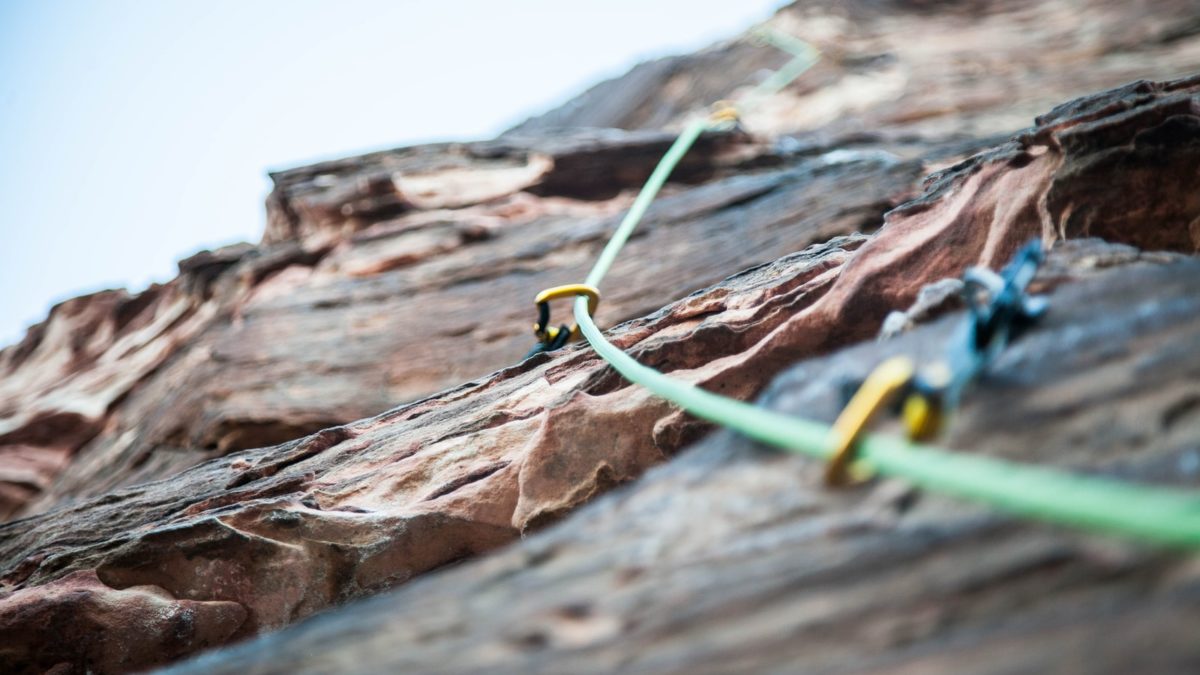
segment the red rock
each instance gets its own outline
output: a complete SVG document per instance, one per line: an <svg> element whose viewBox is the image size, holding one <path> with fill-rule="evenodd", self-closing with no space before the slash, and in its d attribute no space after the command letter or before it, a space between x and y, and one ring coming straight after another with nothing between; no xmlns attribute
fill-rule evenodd
<svg viewBox="0 0 1200 675"><path fill-rule="evenodd" d="M134 297L116 290L67 302L0 359L0 508L26 517L0 526L0 626L25 626L20 617L50 611L66 635L89 635L39 657L46 633L0 633L0 663L10 670L48 668L118 672L160 664L211 645L251 637L494 549L564 518L583 528L572 511L618 485L629 483L701 437L709 429L619 378L584 345L519 362L531 343L532 296L541 288L579 280L672 135L662 131L550 131L554 115L495 141L405 148L276 174L264 242L201 253L180 263L179 278ZM753 133L708 134L613 270L598 317L615 342L649 365L737 398L754 397L790 366L875 336L888 313L909 308L921 290L974 264L997 265L1031 236L1062 244L1042 282L1048 288L1095 275L1097 266L1158 266L1197 250L1200 79L1138 83L1071 102L1007 141L911 134L1005 129L1013 110L1078 91L1081 81L1112 85L1151 60L1180 69L1199 64L1188 39L1151 40L1194 8L1164 2L1139 30L1126 67L1081 48L1130 9L1098 2L1062 30L1066 41L1040 56L1014 27L1052 18L1067 5L1056 3L992 4L986 16L969 20L942 6L889 10L909 29L964 24L964 36L1013 35L975 82L919 71L900 99L873 101L815 131L775 143L769 133L810 127L796 107L829 97L846 111L861 71L895 74L888 58L861 60L884 26L878 5L847 6L860 25L830 18L831 35L858 35L813 78L746 122ZM680 72L706 72L695 87L669 87L653 117L621 123L631 127L672 123L708 88L725 88L779 55L742 43L677 62ZM627 613L584 614L540 608L564 619L554 629L530 630L540 620L524 613L515 644L575 648L627 635ZM136 649L116 646L153 600L168 608L197 602L211 609L202 631L168 644L160 623ZM1028 80L983 105L934 113L947 90L972 96L1007 67L1028 69ZM963 53L963 43L922 41L888 37L902 64L928 65ZM1185 379L1173 379L1171 428L1191 429ZM1139 579L1186 572L1139 557L1127 567ZM973 442L996 444L1006 428L975 421ZM505 612L495 608L477 624L495 647L496 625ZM749 468L745 481L782 480L770 463ZM1149 360L1170 358L1171 343L1164 339L1144 348ZM633 585L661 613L658 588ZM836 544L817 541L812 556L837 555ZM971 607L983 616L1009 620L1002 608ZM538 566L512 552L497 565ZM1024 565L1007 538L996 551ZM454 646L467 664L487 655ZM717 645L713 663L739 665ZM499 659L516 670L530 671L530 661ZM1124 306L1150 291L1134 287ZM1068 439L1069 428L1040 427ZM1154 605L1165 622L1175 610ZM797 8L777 19L790 26Z"/></svg>
<svg viewBox="0 0 1200 675"><path fill-rule="evenodd" d="M180 600L156 586L133 585L116 589L101 581L94 570L75 572L36 588L17 591L0 598L0 661L8 672L44 671L49 672L132 672L174 657L226 642L246 617L246 611L236 602Z"/></svg>
<svg viewBox="0 0 1200 675"><path fill-rule="evenodd" d="M1138 668L1157 673L1188 673L1199 663L1196 557L1016 519L893 480L879 480L841 491L823 488L821 464L722 431L708 438L629 487L607 495L560 524L482 560L448 569L368 602L332 610L283 631L184 663L172 673L470 672L519 673L700 672L960 673L1073 672L1124 674ZM1053 291L1050 311L973 386L942 445L956 450L1194 489L1200 486L1198 379L1200 361L1200 264L1194 258L1168 265L1140 263L1097 271ZM885 342L872 341L797 364L776 376L758 404L783 412L831 422L841 406L843 385L892 355L936 353L957 327L957 315ZM1075 245L1103 257L1107 246Z"/></svg>

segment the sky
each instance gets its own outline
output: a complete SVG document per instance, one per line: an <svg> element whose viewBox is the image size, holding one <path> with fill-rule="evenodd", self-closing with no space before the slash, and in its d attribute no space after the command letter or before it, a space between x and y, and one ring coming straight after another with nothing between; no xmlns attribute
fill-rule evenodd
<svg viewBox="0 0 1200 675"><path fill-rule="evenodd" d="M122 287L135 291L175 276L176 261L201 249L260 238L265 219L263 201L271 186L265 172L367 151L438 140L485 139L651 57L691 51L737 34L766 17L784 0L538 0L431 2L396 0L0 0L0 347L17 341L54 303L89 291Z"/></svg>

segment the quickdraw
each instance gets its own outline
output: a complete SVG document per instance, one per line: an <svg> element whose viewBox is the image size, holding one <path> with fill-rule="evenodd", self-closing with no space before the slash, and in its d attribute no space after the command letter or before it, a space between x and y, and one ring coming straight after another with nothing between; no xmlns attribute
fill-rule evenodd
<svg viewBox="0 0 1200 675"><path fill-rule="evenodd" d="M908 356L896 356L882 363L867 377L832 426L833 444L824 479L828 485L844 485L865 476L861 468L856 476L849 476L858 437L879 412L899 400L908 438L913 441L929 441L941 431L949 411L957 406L966 387L993 362L1003 349L1047 309L1047 299L1028 295L1027 289L1044 257L1040 240L1033 240L1022 248L1000 275L984 268L969 268L964 275L963 295L968 307L967 315L948 345L948 357L919 370Z"/></svg>

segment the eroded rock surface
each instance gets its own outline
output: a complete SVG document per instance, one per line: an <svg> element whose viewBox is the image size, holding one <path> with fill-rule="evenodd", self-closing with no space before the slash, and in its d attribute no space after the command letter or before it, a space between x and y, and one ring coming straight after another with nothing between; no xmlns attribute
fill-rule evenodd
<svg viewBox="0 0 1200 675"><path fill-rule="evenodd" d="M235 603L245 611L224 627L231 640L283 626L315 611L393 586L439 566L496 548L659 464L704 430L664 402L622 381L585 346L573 346L360 422L334 427L300 440L208 461L169 478L128 488L2 527L3 584L14 596L88 570L109 589L155 588L176 599ZM924 284L960 273L967 264L997 265L1032 235L1050 242L1077 234L1044 204L1102 146L1079 138L1109 139L1118 153L1138 146L1130 142L1176 120L1180 97L1194 101L1200 87L1191 81L1128 86L1057 111L1036 130L930 177L923 195L889 213L877 234L840 237L746 271L611 331L613 340L647 364L737 398L751 397L790 363L874 335L887 312L909 306ZM697 215L686 206L715 191L748 185L737 216L743 226L757 213L774 224L782 202L790 206L774 237L805 241L840 214L820 211L830 188L863 173L877 181L908 177L907 164L870 158L832 164L822 158L691 189L663 201L640 245L666 249L654 235L672 230L664 213L699 227L724 213ZM1143 200L1189 203L1172 192L1183 181L1160 180L1129 201L1120 238L1130 243L1183 242L1191 219L1140 210ZM1150 264L1169 261L1171 256L1116 255L1131 245L1109 243L1050 264L1057 284L1095 267L1089 260ZM1182 166L1197 146L1189 141L1159 147L1162 166ZM754 231L723 219L723 228L745 248L753 243ZM635 268L614 275L638 278Z"/></svg>
<svg viewBox="0 0 1200 675"><path fill-rule="evenodd" d="M750 128L795 135L803 142L831 136L884 137L1007 134L1057 104L1139 79L1168 80L1200 70L1200 8L1189 0L1159 0L1150 4L1107 0L974 0L966 3L941 0L816 0L791 3L766 24L784 33L800 37L822 50L824 57L817 67L747 117ZM522 134L577 127L649 129L679 126L690 111L730 96L730 86L750 87L790 57L777 51L765 50L751 33L692 54L665 58L639 65L626 75L602 83L559 108L521 123L510 132Z"/></svg>
<svg viewBox="0 0 1200 675"><path fill-rule="evenodd" d="M647 64L494 141L403 148L276 173L263 242L199 254L181 263L178 279L142 293L106 292L65 302L19 344L0 351L0 517L37 513L65 502L173 474L208 458L288 440L385 411L513 364L528 349L529 297L548 285L576 281L637 186L645 178L684 117L755 82L787 57L745 36L698 54ZM632 247L600 313L605 324L636 318L735 272L835 236L877 228L882 212L921 191L913 180L1002 140L1056 103L1139 78L1160 80L1200 70L1200 7L1180 1L1134 4L1098 0L991 0L973 3L907 2L804 3L783 8L768 24L816 43L826 53L819 66L744 121L753 135L709 135L685 161L652 230ZM1011 155L1036 166L1019 173L1018 193L1048 181L1036 174L1071 154L1072 166L1056 175L1053 194L1034 195L1042 227L1127 241L1119 216L1132 209L1124 200L1170 192L1180 201L1147 201L1138 207L1142 219L1179 217L1195 212L1194 192L1185 189L1193 154L1171 152L1173 167L1158 169L1158 149L1194 137L1186 90L1171 111L1164 105L1136 108L1160 119L1121 122L1115 133L1141 133L1134 147L1116 151L1119 140L1088 131L1058 140L1038 139ZM1194 247L1200 225L1165 228L1167 242L1131 242L1148 249ZM825 183L804 180L804 171L823 174ZM1132 92L1115 105L1131 105L1139 94ZM1183 184L1156 186L1165 175ZM1001 219L1034 217L1014 210ZM1049 121L1038 133L1057 134Z"/></svg>
<svg viewBox="0 0 1200 675"><path fill-rule="evenodd" d="M233 601L198 601L175 598L158 586L125 586L118 590L100 581L93 570L73 573L46 585L15 592L0 599L0 659L9 669L34 666L41 671L72 672L85 668L91 672L130 672L158 664L164 660L227 642L246 617L245 608Z"/></svg>
<svg viewBox="0 0 1200 675"><path fill-rule="evenodd" d="M829 665L873 598L895 611L864 627L874 655L856 668L961 668L966 659L999 664L1005 644L997 631L1023 604L1004 601L1005 579L1048 599L1033 613L1063 630L1058 641L1023 623L1031 664L1048 664L1069 645L1091 645L1104 625L1122 636L1093 651L1094 662L1144 644L1134 614L1166 622L1190 616L1191 568L1181 559L1030 528L926 496L887 483L850 495L819 491L797 461L746 449L724 434L587 516L574 509L673 457L710 429L619 378L584 345L526 360L533 295L544 287L579 281L672 136L646 126L671 125L708 95L698 86L668 86L656 103L666 116L604 122L640 130L568 130L534 123L494 141L405 148L276 174L264 242L204 252L181 262L179 278L138 295L112 291L68 301L0 358L0 513L26 517L0 526L0 670L126 672L260 634L497 548L569 517L555 533L371 607L429 614L396 642L412 649L404 662L372 651L395 627L359 631L367 665L434 670L453 655L463 667L553 671L585 652L584 669L792 669L797 650L828 644ZM1200 77L1136 82L1060 105L1015 136L972 137L1028 125L1009 116L1061 90L1200 66L1189 25L1200 11L1181 2L1157 4L1111 59L1098 30L1129 14L1124 3L984 2L974 18L942 3L842 3L858 23L819 18L831 9L784 10L775 22L826 32L827 68L747 120L749 131L705 135L614 268L597 318L616 343L647 364L739 399L756 396L782 372L765 403L829 418L833 373L856 373L890 350L935 343L941 329L912 327L954 306L913 307L921 291L976 265L998 266L1032 236L1056 247L1039 283L1069 298L1043 334L1065 386L1036 378L1018 383L1035 403L994 415L1014 389L988 384L948 440L955 446L1188 482L1186 443L1195 438L1195 267L1179 260L1200 250ZM949 54L920 36L921 22L948 22L976 40L1005 33L1005 55L1051 29L1059 14L1073 18L1051 60L1028 54L1012 62L1015 85L977 105L906 117L896 107L942 106L922 68ZM876 39L895 45L909 74L900 99L870 99L823 122L804 117L820 96L845 97L857 90L843 69L889 67L853 56ZM686 63L722 92L781 57L770 50L741 42ZM832 590L788 594L810 582L784 573L781 587L758 578L794 555L793 543L810 556L795 574L859 583L859 601L838 605ZM960 615L912 595L924 582L870 585L870 569L900 580L933 579L966 565L937 591L960 602L976 633L945 632ZM569 595L571 578L629 586L610 608L592 596L560 608L553 593L523 601L511 594L544 583ZM760 626L799 609L814 621L742 649L732 614ZM464 579L493 613L464 620L465 602L445 579ZM603 562L648 555L624 582L592 576ZM540 541L565 546L563 578L540 570ZM1165 667L1193 658L1179 633L1163 627ZM886 315L908 311L886 346L845 347L877 336ZM1109 310L1109 346L1076 306ZM212 667L250 667L269 646L260 644ZM877 17L889 11L916 34L889 38ZM1052 457L1011 428L1062 440ZM1084 580L1060 597L1049 592L1061 569ZM315 630L339 635L359 624L333 614ZM867 36L839 53L830 46L851 29ZM704 600L697 591L725 575L732 585ZM1060 352L1073 341L1096 348L1075 360ZM1112 600L1111 624L1083 616ZM747 566L742 549L781 556ZM479 648L435 636L461 629ZM696 571L680 582L658 560ZM800 395L795 374L823 374ZM352 664L335 649L323 664ZM977 73L982 87L1002 58ZM826 630L817 609L835 605ZM497 570L521 582L505 591ZM892 133L861 133L865 120ZM710 635L711 650L686 651ZM1135 589L1159 593L1140 605Z"/></svg>
<svg viewBox="0 0 1200 675"><path fill-rule="evenodd" d="M720 432L635 483L576 513L570 521L481 561L432 576L370 602L334 611L272 636L196 660L172 673L402 672L587 673L735 672L892 673L1131 672L1188 673L1200 666L1195 624L1200 618L1200 568L1193 557L1029 523L883 479L843 491L824 489L821 464ZM1167 265L1144 263L1105 272L1053 291L1051 310L972 390L942 445L967 452L1192 488L1200 485L1200 263L1192 259ZM843 385L894 353L932 358L951 334L957 314L891 341L863 344L783 371L758 403L775 410L832 422L841 405Z"/></svg>
<svg viewBox="0 0 1200 675"><path fill-rule="evenodd" d="M135 299L116 293L69 302L25 343L3 353L9 372L0 398L9 411L0 445L9 454L33 457L42 463L10 478L7 511L15 510L38 489L45 491L21 512L37 513L62 500L96 495L121 485L162 478L210 457L289 440L317 430L369 416L518 362L531 346L532 297L542 288L575 281L628 203L627 195L591 200L518 191L473 207L420 209L366 225L362 213L334 222L314 204L332 196L315 188L337 169L323 165L278 177L269 241L290 232L302 238L199 255L181 263L181 278ZM770 261L831 236L876 228L884 212L913 193L922 170L920 162L887 160L826 165L816 160L785 160L767 144L743 135L727 134L706 139L685 177L708 172L704 184L678 188L652 210L646 229L614 271L624 282L607 292L600 316L606 323L637 317L745 267ZM613 132L553 138L546 152L579 182L591 163L624 161L620 187L630 190L644 178L670 138L663 134ZM461 158L529 152L501 142L403 151L353 163L358 172L374 161L403 167L414 152L427 162L476 161ZM283 211L302 213L288 229L274 224ZM80 335L91 340L77 348L66 344ZM759 158L776 167L747 170ZM553 167L541 183L553 185Z"/></svg>

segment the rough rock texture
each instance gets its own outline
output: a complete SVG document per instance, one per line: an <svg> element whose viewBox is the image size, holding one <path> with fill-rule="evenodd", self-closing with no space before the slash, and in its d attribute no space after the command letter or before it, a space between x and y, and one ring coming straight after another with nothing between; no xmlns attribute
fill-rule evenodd
<svg viewBox="0 0 1200 675"><path fill-rule="evenodd" d="M976 136L1010 132L1056 104L1140 78L1166 80L1200 70L1200 8L1190 0L1123 1L1119 0L809 0L784 7L767 25L809 41L825 54L814 70L747 117L750 127L779 133L812 132L817 136L870 135L892 137L964 134ZM696 108L730 96L730 86L758 80L790 57L761 47L749 34L692 54L646 62L620 78L601 83L561 107L517 125L511 133L531 133L560 128L585 127L653 129L681 126L683 117Z"/></svg>
<svg viewBox="0 0 1200 675"><path fill-rule="evenodd" d="M587 200L520 191L528 182L503 186L508 192L476 207L422 209L364 226L366 206L344 220L328 220L329 201L355 202L341 191L336 163L278 175L267 239L302 233L303 238L201 254L182 263L179 279L134 298L119 292L77 299L61 307L23 343L0 355L6 369L0 399L8 409L0 449L31 460L6 476L4 510L13 511L39 487L45 492L23 511L37 513L64 498L78 499L124 485L165 477L214 455L291 440L320 429L365 417L516 363L531 346L532 297L543 288L576 280L629 200L626 196ZM787 161L767 144L739 134L708 137L683 175L710 178L706 183L663 200L615 272L624 282L607 294L599 316L607 322L640 316L738 270L769 261L835 235L876 228L884 212L914 192L921 164L890 159L868 162ZM399 150L354 161L344 184L354 185L379 165L393 172L428 170L435 163L478 163L478 171L454 168L460 193L475 178L492 186L491 164L542 152L556 163L538 179L547 192L559 181L607 191L640 185L671 138L665 134L606 132L549 138L534 150L499 142ZM617 164L606 187L601 184L592 163ZM776 166L747 172L759 160ZM436 171L430 181L450 180Z"/></svg>
<svg viewBox="0 0 1200 675"><path fill-rule="evenodd" d="M569 522L477 563L435 575L379 599L322 615L294 628L181 667L179 673L407 672L438 673L780 672L833 673L1195 672L1200 666L1200 567L1193 558L1017 521L887 480L835 492L821 487L821 465L721 432L628 487L575 514ZM1051 313L974 388L944 444L969 452L1114 474L1130 479L1200 488L1200 260L1108 270L1054 292ZM956 315L884 343L869 343L797 365L778 376L759 403L772 409L831 421L840 407L842 384L893 353L932 355L950 334Z"/></svg>
<svg viewBox="0 0 1200 675"><path fill-rule="evenodd" d="M393 586L427 570L494 548L533 527L553 521L604 490L637 477L697 435L701 428L665 403L620 380L585 347L543 356L369 420L324 430L305 439L210 461L161 481L139 485L1 527L0 558L14 607L0 622L13 627L26 611L54 612L69 623L90 617L82 596L37 592L87 571L115 597L127 589L153 587L176 602L234 602L245 612L226 615L225 634L234 639L281 626L323 608ZM908 307L924 284L958 274L965 264L998 264L1031 235L1049 240L1089 233L1047 206L1052 195L1070 205L1064 186L1098 155L1129 157L1106 181L1117 181L1140 156L1142 138L1157 138L1162 129L1200 129L1178 101L1195 103L1200 83L1137 84L1067 106L1046 117L1037 129L929 178L924 194L889 213L879 233L838 238L747 271L613 330L613 339L646 363L733 396L750 397L788 363L874 334L887 311ZM832 218L813 207L829 198L829 190L863 171L877 182L908 174L904 164L871 157L833 165L825 158L696 187L664 202L643 243L663 252L654 235L671 229L662 214L684 212L679 221L698 227L715 217L743 248L753 242L753 213L778 214L777 199L793 206L786 218L798 242ZM1119 255L1131 245L1181 242L1192 253L1190 214L1144 209L1144 203L1187 204L1187 173L1178 180L1157 180L1105 214L1125 225L1109 237L1123 242L1057 263L1060 282L1091 259L1139 262L1139 255ZM739 202L737 226L721 213L698 216L684 205L730 186L781 181L783 188L750 190ZM1200 146L1199 135L1156 146L1160 166L1188 166ZM12 660L12 667L53 667L59 654ZM134 662L99 662L84 653L73 663L109 669L132 667Z"/></svg>
<svg viewBox="0 0 1200 675"><path fill-rule="evenodd" d="M922 497L910 521L908 492L887 483L849 494L824 494L788 459L736 450L742 442L723 434L587 516L570 516L575 508L674 456L709 430L613 374L582 345L523 361L536 290L579 280L672 135L661 131L567 130L531 126L495 141L405 148L276 174L264 242L201 253L180 263L180 277L136 296L114 291L68 301L0 358L0 510L26 517L0 526L0 671L126 672L267 631L498 547L567 517L571 523L498 557L396 596L414 633L377 621L378 633L334 613L318 631L358 631L361 640L403 639L414 671L437 666L559 671L582 650L596 657L582 668L792 668L795 652L827 643L833 655L852 647L851 627L873 641L875 658L856 667L891 668L925 635L929 668L963 669L950 647L978 643L962 657L1003 667L1002 627L1045 641L1029 658L1052 664L1069 644L1087 645L1096 663L1155 630L1164 637L1164 668L1192 658L1168 624L1186 615L1192 569L1180 559L1071 538ZM1032 65L993 103L938 116L949 126L910 127L902 118L878 118L896 133L857 134L846 113L814 134L776 140L768 132L809 128L787 93L745 132L706 135L613 270L598 317L616 342L647 364L738 398L753 397L781 374L766 402L828 418L834 405L827 379L864 370L888 349L935 344L942 328L918 329L892 346L839 349L876 335L889 312L906 312L892 334L954 306L916 300L920 292L973 264L998 265L1031 236L1057 246L1041 285L1062 290L1068 308L1029 343L1090 346L1077 359L1054 349L1047 358L1066 383L1040 376L985 386L948 442L962 448L1129 472L1137 476L1189 479L1196 425L1195 265L1178 260L1200 250L1200 77L1131 84L1058 106L1024 131L995 140L963 135L1025 125L1004 117L1089 68L1095 83L1200 66L1190 28L1200 9L1169 2L1138 8L1138 25L1118 57L1077 47ZM1051 8L1064 12L1082 45L1130 11L1117 2L977 3L988 11L972 19L941 3L846 3L863 17L892 15L915 31L925 22L1006 35L1013 55L1050 27ZM803 602L813 621L749 650L728 615L770 625ZM899 98L863 103L878 116L965 87L964 80L933 78ZM778 54L739 43L722 57L753 68L703 71L725 88ZM645 558L615 605L591 611L626 555ZM858 582L858 602L837 603L836 588L766 583L784 569L841 585ZM918 595L927 586L960 601L977 632L947 633L960 615ZM1040 601L1046 624L1023 623L1005 580ZM466 579L492 614L464 619L468 606L448 579ZM544 542L566 542L562 578L537 565ZM955 43L892 38L933 64ZM858 95L824 73L810 84L836 98ZM667 125L692 104L669 85L660 104L672 109ZM863 619L876 594L892 611L875 624ZM696 570L677 586L659 558ZM1093 328L1079 313L1099 308L1116 319ZM824 372L808 393L797 393L797 373ZM1115 608L1107 630L1085 615L1100 606ZM371 652L380 670L407 664ZM505 591L492 569L524 582ZM554 605L577 590L587 606ZM521 600L541 583L562 591ZM1017 384L1032 402L1010 405ZM722 586L728 589L701 597L698 584ZM900 582L871 587L873 572ZM258 659L250 650L222 668ZM1064 626L1060 641L1038 625ZM1031 444L1035 431L1061 444ZM1014 31L1018 15L1037 30ZM775 19L791 27L799 9ZM1097 644L1102 629L1122 638Z"/></svg>
<svg viewBox="0 0 1200 675"><path fill-rule="evenodd" d="M75 572L38 588L19 591L0 599L0 611L6 618L0 629L0 658L9 670L36 663L40 669L52 669L57 664L80 664L93 672L123 672L155 665L163 660L226 642L246 618L246 610L235 601L195 601L175 598L158 586L131 586L116 590L98 579L94 570Z"/></svg>
<svg viewBox="0 0 1200 675"><path fill-rule="evenodd" d="M577 280L616 217L672 138L660 129L678 127L684 116L757 80L787 57L744 37L699 53L647 64L494 141L404 148L275 174L263 243L202 253L182 262L178 279L136 295L113 290L61 304L19 344L0 351L0 517L32 513L122 486L157 479L231 451L277 443L374 414L511 365L528 349L528 298L545 286ZM975 2L811 2L785 7L768 24L814 41L826 54L819 66L745 120L753 135L707 137L680 168L673 190L703 183L707 191L680 194L651 243L631 249L599 316L607 325L643 315L682 295L830 236L874 228L885 210L920 191L913 179L1003 139L1057 102L1140 78L1159 80L1200 69L1200 6L1181 0L1134 4L1109 0L992 0ZM1106 237L1103 199L1124 197L1087 172L1112 173L1098 155L1061 194L1048 197L1044 222L1064 216L1097 221L1091 234ZM803 159L823 156L836 167L803 198L786 196ZM1120 178L1131 183L1157 179L1153 145L1190 132L1165 125L1157 139L1145 138L1141 170ZM747 223L748 241L726 226L767 193L775 196L774 210ZM867 172L854 161L869 156L912 162ZM1193 202L1149 206L1188 214ZM624 127L635 132L574 129L581 126ZM1174 227L1172 246L1186 246L1185 233Z"/></svg>

